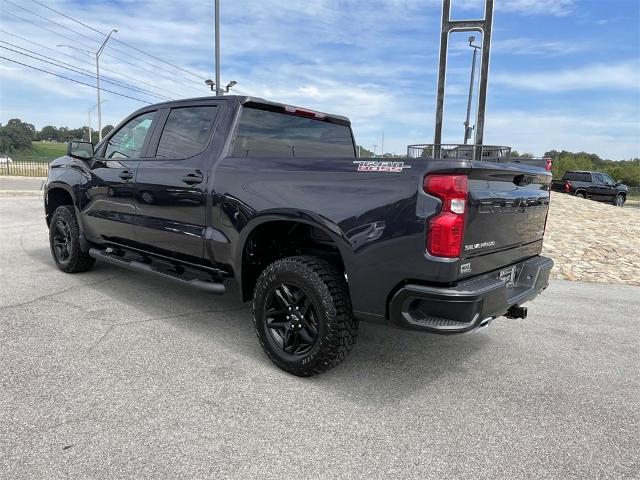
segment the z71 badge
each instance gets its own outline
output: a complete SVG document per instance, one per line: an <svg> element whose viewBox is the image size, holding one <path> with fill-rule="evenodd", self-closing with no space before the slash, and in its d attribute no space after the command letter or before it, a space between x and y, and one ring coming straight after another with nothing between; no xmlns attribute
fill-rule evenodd
<svg viewBox="0 0 640 480"><path fill-rule="evenodd" d="M409 165L405 165L404 162L390 161L355 161L352 163L358 164L357 172L375 172L398 173L402 172L402 170L408 168L412 167Z"/></svg>

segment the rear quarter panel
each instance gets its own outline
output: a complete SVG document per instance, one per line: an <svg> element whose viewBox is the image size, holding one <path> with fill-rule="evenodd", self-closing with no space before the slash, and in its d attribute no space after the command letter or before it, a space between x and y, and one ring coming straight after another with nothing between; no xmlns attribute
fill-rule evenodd
<svg viewBox="0 0 640 480"><path fill-rule="evenodd" d="M237 277L244 241L250 230L265 219L290 218L321 226L337 243L345 264L354 310L384 317L388 295L398 283L411 278L434 281L443 278L441 269L447 267L439 264L427 266L424 255L425 243L425 219L437 210L437 200L422 194L422 180L426 172L425 161L400 159L406 167L400 173L358 172L355 158L306 159L302 158L238 158L226 157L217 164L214 175L215 205L221 229L229 240L227 252L218 247L216 260L232 264ZM456 166L464 169L465 163Z"/></svg>

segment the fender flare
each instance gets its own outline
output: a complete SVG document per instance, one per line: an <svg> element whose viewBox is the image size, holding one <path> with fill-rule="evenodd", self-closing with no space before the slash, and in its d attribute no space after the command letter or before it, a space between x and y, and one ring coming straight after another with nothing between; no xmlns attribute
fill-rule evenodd
<svg viewBox="0 0 640 480"><path fill-rule="evenodd" d="M245 250L247 242L251 235L258 227L267 223L279 221L285 221L305 224L319 229L329 236L336 245L344 264L347 275L348 275L354 262L353 253L350 242L346 239L343 232L338 225L326 218L313 212L296 209L272 209L260 213L250 219L240 232L236 244L236 249L233 256L234 262L234 273L244 298L242 271Z"/></svg>
<svg viewBox="0 0 640 480"><path fill-rule="evenodd" d="M81 248L83 252L87 252L90 247L84 236L84 228L82 216L78 206L78 202L76 195L72 186L65 182L57 180L47 182L44 189L44 195L45 209L48 204L48 195L51 190L60 189L68 193L72 201L81 235L80 240Z"/></svg>

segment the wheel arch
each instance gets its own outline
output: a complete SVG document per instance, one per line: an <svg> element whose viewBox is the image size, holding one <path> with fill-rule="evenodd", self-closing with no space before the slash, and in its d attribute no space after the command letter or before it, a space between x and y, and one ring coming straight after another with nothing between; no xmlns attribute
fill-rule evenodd
<svg viewBox="0 0 640 480"><path fill-rule="evenodd" d="M267 212L254 218L241 230L238 240L234 263L234 272L238 282L243 300L248 300L252 298L254 285L260 272L252 269L249 256L249 248L258 238L272 240L276 239L284 232L278 229L287 228L287 232L292 232L294 228L306 233L319 232L326 237L306 246L316 246L321 245L327 247L333 246L335 250L335 257L348 275L352 264L352 250L341 229L334 223L325 218L311 212L305 212L298 210L281 210ZM270 263L275 260L299 253L289 250L290 245L283 245L283 250L288 252L285 256L275 251L264 261Z"/></svg>
<svg viewBox="0 0 640 480"><path fill-rule="evenodd" d="M48 182L44 195L45 216L47 227L50 226L52 216L56 209L63 205L69 205L73 206L81 235L80 236L80 244L83 252L87 252L90 247L89 243L84 239L84 228L82 216L78 207L77 202L72 187L66 183L60 182Z"/></svg>
<svg viewBox="0 0 640 480"><path fill-rule="evenodd" d="M56 182L48 184L44 194L45 211L47 226L49 226L53 214L58 207L64 205L71 205L76 208L73 192L70 186L63 183Z"/></svg>

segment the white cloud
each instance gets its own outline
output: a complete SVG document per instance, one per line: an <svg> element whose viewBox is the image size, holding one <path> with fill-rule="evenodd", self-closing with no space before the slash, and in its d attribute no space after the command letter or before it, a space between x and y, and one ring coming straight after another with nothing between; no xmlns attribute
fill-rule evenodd
<svg viewBox="0 0 640 480"><path fill-rule="evenodd" d="M594 152L604 158L625 159L640 155L640 126L633 116L638 113L631 108L620 105L602 105L593 103L593 113L589 116L573 112L549 111L498 110L490 112L487 117L486 140L488 144L502 144L506 143L521 152L530 152L540 156L549 149Z"/></svg>
<svg viewBox="0 0 640 480"><path fill-rule="evenodd" d="M540 14L562 16L571 13L575 7L575 0L506 0L503 2L497 1L498 8L507 11L516 12L526 14Z"/></svg>
<svg viewBox="0 0 640 480"><path fill-rule="evenodd" d="M500 39L492 41L491 52L495 54L505 54L523 56L537 56L552 57L572 55L588 51L593 46L583 41L540 41L539 39L527 38L523 38Z"/></svg>
<svg viewBox="0 0 640 480"><path fill-rule="evenodd" d="M615 90L621 90L640 91L640 65L637 61L606 64L596 64L560 70L554 70L519 73L510 73L494 72L492 80L493 84L530 91L557 92L592 90L608 91Z"/></svg>
<svg viewBox="0 0 640 480"><path fill-rule="evenodd" d="M564 16L574 11L576 2L575 0L495 0L495 9L498 11L512 12L526 15L530 14L543 15ZM453 0L456 5L454 8L468 9L472 8L476 10L484 6L486 0Z"/></svg>

